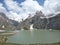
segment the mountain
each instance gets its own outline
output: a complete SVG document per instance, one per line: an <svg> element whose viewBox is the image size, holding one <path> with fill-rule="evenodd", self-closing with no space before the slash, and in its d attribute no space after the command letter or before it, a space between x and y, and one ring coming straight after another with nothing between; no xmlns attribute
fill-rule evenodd
<svg viewBox="0 0 60 45"><path fill-rule="evenodd" d="M24 20L22 18L22 22L20 22L20 23L14 20L9 19L6 15L5 13L1 12L0 13L0 30L17 30L24 29L29 30L30 29L30 25L34 24L33 25L33 28L40 29L49 29L47 30L51 29L56 30L60 30L60 13L50 14L49 16L45 16L42 11L37 11L34 16L29 15L28 18Z"/></svg>
<svg viewBox="0 0 60 45"><path fill-rule="evenodd" d="M33 24L33 27L37 29L51 29L56 30L60 30L60 13L52 14L48 16L48 18L44 15L42 11L37 11L35 15L33 17L29 16L26 20L23 21L19 24L18 29L24 28L25 29L29 29L31 24ZM29 17L30 17L30 18L29 19Z"/></svg>
<svg viewBox="0 0 60 45"><path fill-rule="evenodd" d="M33 17L29 16L28 17L27 19L21 22L20 23L18 27L16 28L20 29L23 28L26 29L24 28L29 29L31 24L36 24L34 23L40 22L41 18L44 18L45 17L43 13L41 11L37 11L35 15Z"/></svg>
<svg viewBox="0 0 60 45"><path fill-rule="evenodd" d="M41 29L51 29L56 30L60 30L60 13L57 14L49 18L44 18L39 21L40 22L34 23L34 28Z"/></svg>
<svg viewBox="0 0 60 45"><path fill-rule="evenodd" d="M5 13L1 12L0 13L0 30L15 30L18 23L18 22L15 21L8 18Z"/></svg>

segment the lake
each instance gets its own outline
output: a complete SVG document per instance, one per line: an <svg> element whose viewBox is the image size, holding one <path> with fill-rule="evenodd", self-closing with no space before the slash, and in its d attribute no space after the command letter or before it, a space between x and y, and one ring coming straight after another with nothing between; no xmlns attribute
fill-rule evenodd
<svg viewBox="0 0 60 45"><path fill-rule="evenodd" d="M53 43L60 42L60 31L58 30L49 31L47 30L31 30L33 31L27 30L22 30L24 31L20 30L19 32L14 35L9 37L8 40L9 43L13 43L22 44L29 44L42 43Z"/></svg>

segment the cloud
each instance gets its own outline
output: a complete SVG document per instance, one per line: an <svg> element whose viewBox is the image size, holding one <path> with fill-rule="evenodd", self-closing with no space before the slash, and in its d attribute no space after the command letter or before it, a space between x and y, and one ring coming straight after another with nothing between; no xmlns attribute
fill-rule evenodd
<svg viewBox="0 0 60 45"><path fill-rule="evenodd" d="M41 7L37 1L29 0L27 0L23 2L20 4L24 7L22 8L26 8L25 9L30 11L30 10L34 11L41 10L42 9L42 5Z"/></svg>
<svg viewBox="0 0 60 45"><path fill-rule="evenodd" d="M23 11L17 2L12 0L4 0L6 6L9 11L8 10L7 15L10 19L20 22L22 20L21 15L18 15Z"/></svg>
<svg viewBox="0 0 60 45"><path fill-rule="evenodd" d="M22 19L22 18L25 19L30 15L28 14L32 14L36 12L36 11L40 11L41 10L46 16L50 14L53 14L57 12L60 12L60 0L52 0L54 1L50 0L45 0L44 2L44 6L38 5L40 4L36 1L38 0L25 0L24 2L18 3L17 1L11 0L4 0L6 6L9 11L9 13L7 10L8 16L9 18L20 22ZM2 7L5 11L6 10L2 5L1 3L0 7L1 5L1 9Z"/></svg>
<svg viewBox="0 0 60 45"><path fill-rule="evenodd" d="M9 13L3 5L3 3L0 3L0 12L1 12L5 13L7 17L13 20L15 20L20 22L22 19L18 14L12 11L9 11Z"/></svg>
<svg viewBox="0 0 60 45"><path fill-rule="evenodd" d="M12 11L9 11L7 14L8 18L10 18L11 19L19 22L22 21L21 15L20 17L17 13L16 13Z"/></svg>
<svg viewBox="0 0 60 45"><path fill-rule="evenodd" d="M20 3L16 2L18 1L8 0L4 0L5 4L6 5L8 10L9 10L8 14L10 14L7 16L14 20L16 20L20 21L18 19L19 19L22 20L20 18L26 19L29 15L31 13L32 14L36 12L37 10L41 10L42 9L42 5L41 7L37 1L29 0L25 0L24 2ZM18 18L17 20L17 18L18 16ZM20 6L21 6L21 7L20 8ZM16 17L16 16L17 16L17 17Z"/></svg>
<svg viewBox="0 0 60 45"><path fill-rule="evenodd" d="M44 5L44 9L43 10L44 14L48 15L54 13L59 12L60 10L60 0L45 0Z"/></svg>
<svg viewBox="0 0 60 45"><path fill-rule="evenodd" d="M4 0L4 1L6 5L8 10L15 11L16 12L20 12L21 8L20 9L19 3L15 2L17 1L9 0Z"/></svg>
<svg viewBox="0 0 60 45"><path fill-rule="evenodd" d="M2 3L0 3L0 12L4 12L5 14L6 11L5 6L4 8Z"/></svg>
<svg viewBox="0 0 60 45"><path fill-rule="evenodd" d="M22 6L23 12L22 14L24 15L25 14L24 18L25 17L28 17L30 13L31 14L32 14L36 12L36 11L40 11L42 9L42 5L41 7L37 1L30 0L26 0L20 4Z"/></svg>

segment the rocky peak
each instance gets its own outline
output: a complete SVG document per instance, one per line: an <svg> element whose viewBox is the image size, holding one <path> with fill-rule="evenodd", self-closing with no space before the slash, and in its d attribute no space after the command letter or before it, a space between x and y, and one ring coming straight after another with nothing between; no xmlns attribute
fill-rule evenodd
<svg viewBox="0 0 60 45"><path fill-rule="evenodd" d="M45 17L45 16L42 11L38 11L37 10L36 15L41 17Z"/></svg>

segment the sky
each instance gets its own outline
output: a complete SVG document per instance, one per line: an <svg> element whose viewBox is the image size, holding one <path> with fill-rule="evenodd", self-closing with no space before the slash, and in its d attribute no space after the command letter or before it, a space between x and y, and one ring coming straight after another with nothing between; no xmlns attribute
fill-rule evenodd
<svg viewBox="0 0 60 45"><path fill-rule="evenodd" d="M29 15L30 13L31 15L32 17L36 12L37 11L42 11L43 12L45 16L47 16L54 13L59 12L60 12L60 0L52 0L54 1L50 0L0 0L0 12L4 12L8 18L13 19L11 20L15 20L19 22L22 21L23 18L25 20Z"/></svg>

